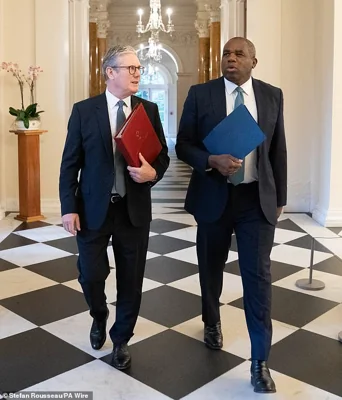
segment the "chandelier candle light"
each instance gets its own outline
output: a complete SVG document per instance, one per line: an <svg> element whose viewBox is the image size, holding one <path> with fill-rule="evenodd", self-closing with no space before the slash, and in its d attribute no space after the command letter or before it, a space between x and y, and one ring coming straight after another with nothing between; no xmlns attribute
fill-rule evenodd
<svg viewBox="0 0 342 400"><path fill-rule="evenodd" d="M139 19L136 27L136 31L139 38L143 33L151 32L151 36L148 41L148 51L144 56L141 50L141 60L152 59L158 62L161 60L161 51L160 53L161 45L159 42L159 31L169 34L171 36L175 29L171 18L172 13L172 9L168 8L166 11L168 18L168 22L166 28L163 22L161 12L161 4L160 0L150 0L150 15L149 20L145 27L142 23L143 10L141 9L138 10Z"/></svg>

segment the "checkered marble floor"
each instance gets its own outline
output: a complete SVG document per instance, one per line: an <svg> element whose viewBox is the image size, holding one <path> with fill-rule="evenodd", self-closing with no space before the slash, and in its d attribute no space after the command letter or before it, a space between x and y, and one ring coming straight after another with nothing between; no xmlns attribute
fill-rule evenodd
<svg viewBox="0 0 342 400"><path fill-rule="evenodd" d="M210 351L202 343L203 332L199 283L195 249L196 222L183 209L185 193L190 174L189 168L180 162L171 153L171 166L164 178L153 190L153 215L141 310L134 336L131 341L132 366L127 372L120 372L109 366L109 357L112 347L109 339L99 352L91 350L88 337L91 321L77 278L76 260L78 251L75 239L62 229L59 215L51 215L44 221L28 224L17 222L12 213L0 222L0 391L44 390L59 391L93 391L95 400L131 399L135 400L180 399L196 400L231 399L259 399L265 396L253 393L249 380L249 366L250 346L243 312L242 291L236 244L234 240L225 270L221 311L224 339L223 351ZM336 338L342 328L342 228L327 229L318 225L306 214L284 214L277 226L272 256L273 288L273 344L269 364L278 389L277 394L265 397L276 399L325 400L342 399L342 346ZM317 238L314 260L314 278L324 281L326 286L324 290L312 292L299 289L294 284L299 278L309 278L311 237ZM115 264L111 247L107 248L112 269L106 288L110 312L109 326L114 320L116 294L115 275Z"/></svg>

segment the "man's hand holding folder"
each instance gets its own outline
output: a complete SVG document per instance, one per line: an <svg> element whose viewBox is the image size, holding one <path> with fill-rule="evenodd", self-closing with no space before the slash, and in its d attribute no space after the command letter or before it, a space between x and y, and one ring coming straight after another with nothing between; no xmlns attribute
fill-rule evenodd
<svg viewBox="0 0 342 400"><path fill-rule="evenodd" d="M229 176L234 174L242 165L243 160L239 159L236 158L228 154L224 154L220 155L210 155L208 161L210 168L214 168L218 170L223 176Z"/></svg>
<svg viewBox="0 0 342 400"><path fill-rule="evenodd" d="M211 154L208 161L210 168L216 168L222 175L227 176L234 174L240 168L245 157L265 140L265 136L256 122L249 112L245 105L241 105L219 123L206 137L203 142L207 149Z"/></svg>

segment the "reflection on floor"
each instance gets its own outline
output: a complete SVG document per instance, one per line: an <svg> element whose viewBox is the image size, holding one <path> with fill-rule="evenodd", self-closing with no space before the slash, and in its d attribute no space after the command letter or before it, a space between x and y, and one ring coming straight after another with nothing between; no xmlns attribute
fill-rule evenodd
<svg viewBox="0 0 342 400"><path fill-rule="evenodd" d="M249 380L249 361L250 347L243 313L242 288L237 258L236 245L234 241L225 270L221 310L224 338L224 351L214 352L206 349L202 342L201 303L195 249L196 223L183 209L184 197L191 170L172 155L172 164L164 179L153 190L153 217L141 312L133 339L130 346L133 362L131 369L124 373L113 369L108 363L112 345L108 340L100 352L93 351L89 346L88 335L91 321L77 279L76 261L78 252L75 240L62 229L59 216L51 216L42 222L26 225L14 220L13 213L0 222L0 391L36 390L41 391L93 391L95 400L132 399L192 399L196 400L233 399L261 399L264 395L254 395ZM274 335L270 363L279 393L266 398L311 400L342 399L342 346L337 339L338 332L342 330L342 230L321 228L305 214L283 215L277 227L274 247L272 253L273 287L273 313ZM309 277L311 236L318 237L314 261L314 277L325 282L326 288L316 293L298 289L294 284L298 279ZM110 246L108 251L112 272L107 282L107 294L112 322L115 314L115 263Z"/></svg>

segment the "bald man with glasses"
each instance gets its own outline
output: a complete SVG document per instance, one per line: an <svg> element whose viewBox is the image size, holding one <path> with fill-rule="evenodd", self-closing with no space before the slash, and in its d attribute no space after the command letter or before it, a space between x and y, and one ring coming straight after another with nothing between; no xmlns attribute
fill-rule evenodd
<svg viewBox="0 0 342 400"><path fill-rule="evenodd" d="M158 111L157 104L135 97L143 69L133 47L126 46L116 46L109 49L103 60L102 70L107 86L105 93L75 104L68 125L68 131L60 169L60 197L63 226L67 231L76 236L79 252L78 266L80 283L93 320L90 332L90 342L93 349L100 350L106 341L106 323L109 315L105 292L105 282L110 272L107 249L111 239L115 258L117 284L116 321L108 332L113 343L112 364L115 368L122 370L130 367L131 359L127 344L132 336L140 308L143 279L147 253L151 213L151 187L162 178L169 164L168 151ZM116 147L113 137L138 102L143 104L162 145L162 150L155 162L151 165L140 155L141 164L140 168L129 167Z"/></svg>

